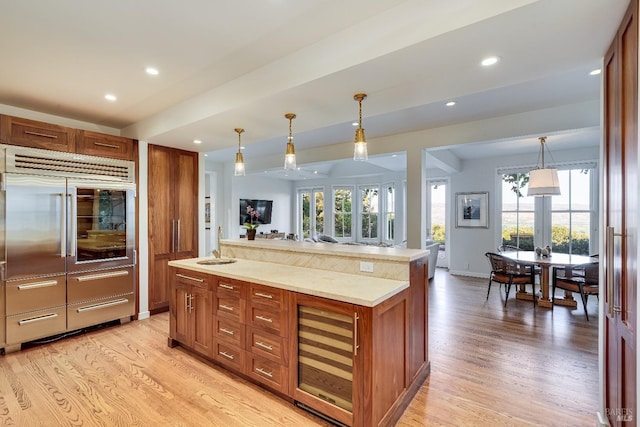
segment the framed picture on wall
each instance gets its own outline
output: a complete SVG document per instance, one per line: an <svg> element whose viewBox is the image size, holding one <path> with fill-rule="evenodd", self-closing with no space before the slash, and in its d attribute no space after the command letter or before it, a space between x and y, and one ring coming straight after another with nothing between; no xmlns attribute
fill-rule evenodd
<svg viewBox="0 0 640 427"><path fill-rule="evenodd" d="M489 192L471 192L467 193L456 193L456 227L461 228L489 228L488 208L489 196Z"/></svg>
<svg viewBox="0 0 640 427"><path fill-rule="evenodd" d="M211 209L210 196L206 196L205 199L205 229L210 229L210 217Z"/></svg>

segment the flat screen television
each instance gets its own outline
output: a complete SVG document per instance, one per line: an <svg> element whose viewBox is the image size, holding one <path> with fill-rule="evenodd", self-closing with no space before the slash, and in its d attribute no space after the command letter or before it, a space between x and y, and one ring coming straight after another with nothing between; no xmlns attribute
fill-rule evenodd
<svg viewBox="0 0 640 427"><path fill-rule="evenodd" d="M254 223L265 224L270 224L271 222L273 200L244 199L240 199L239 214L240 225L251 221L247 212L247 206L250 206L259 213L259 218L254 219Z"/></svg>

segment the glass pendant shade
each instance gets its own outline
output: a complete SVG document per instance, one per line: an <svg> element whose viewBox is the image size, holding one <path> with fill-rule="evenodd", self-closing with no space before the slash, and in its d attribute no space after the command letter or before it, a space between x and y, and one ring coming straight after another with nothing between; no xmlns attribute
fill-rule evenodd
<svg viewBox="0 0 640 427"><path fill-rule="evenodd" d="M368 160L367 144L364 131L362 127L362 102L368 95L361 93L354 95L354 100L358 101L359 105L359 128L356 130L354 142L354 155L353 159L356 161L364 161Z"/></svg>
<svg viewBox="0 0 640 427"><path fill-rule="evenodd" d="M237 176L245 176L245 164L244 166L243 156L241 152L237 152L236 155L235 168L234 175Z"/></svg>
<svg viewBox="0 0 640 427"><path fill-rule="evenodd" d="M292 171L296 170L296 165L295 148L293 143L292 130L292 120L297 116L293 113L288 113L284 115L289 121L289 135L285 153L284 168L286 170Z"/></svg>
<svg viewBox="0 0 640 427"><path fill-rule="evenodd" d="M238 151L236 154L234 174L236 176L245 176L245 167L243 157L241 150L241 134L245 130L241 128L236 128L235 131L238 135Z"/></svg>
<svg viewBox="0 0 640 427"><path fill-rule="evenodd" d="M542 159L541 167L539 167L530 171L529 176L528 191L527 196L548 196L561 195L557 169L553 168L546 168L544 162L546 137L540 137L539 139L541 144L540 149L539 159Z"/></svg>

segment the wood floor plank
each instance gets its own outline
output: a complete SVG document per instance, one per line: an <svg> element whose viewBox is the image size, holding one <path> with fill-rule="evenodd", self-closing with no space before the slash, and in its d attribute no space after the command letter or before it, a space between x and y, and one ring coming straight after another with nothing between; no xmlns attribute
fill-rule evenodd
<svg viewBox="0 0 640 427"><path fill-rule="evenodd" d="M432 366L430 375L397 424L402 427L435 426L581 426L594 424L598 396L597 361L597 302L593 298L589 306L590 322L586 321L581 305L575 310L560 306L550 310L535 307L529 302L511 298L504 308L504 294L495 286L486 302L486 281L452 276L439 268L429 286L429 349ZM0 357L0 425L30 426L138 426L213 427L325 426L329 424L180 347L167 347L168 313L151 318L76 336Z"/></svg>

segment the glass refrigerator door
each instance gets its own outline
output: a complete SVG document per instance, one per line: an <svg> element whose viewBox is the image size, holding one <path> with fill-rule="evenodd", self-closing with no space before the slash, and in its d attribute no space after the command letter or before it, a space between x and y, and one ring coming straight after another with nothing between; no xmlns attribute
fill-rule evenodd
<svg viewBox="0 0 640 427"><path fill-rule="evenodd" d="M106 268L121 265L128 265L133 264L133 217L134 200L132 195L133 190L105 184L100 186L74 184L70 186L69 192L73 201L69 207L70 215L70 245L72 257L74 261L69 267L69 271L75 271L92 268Z"/></svg>

